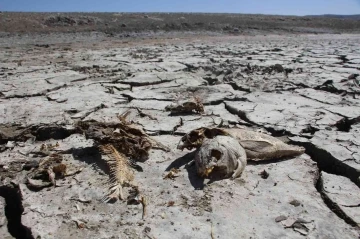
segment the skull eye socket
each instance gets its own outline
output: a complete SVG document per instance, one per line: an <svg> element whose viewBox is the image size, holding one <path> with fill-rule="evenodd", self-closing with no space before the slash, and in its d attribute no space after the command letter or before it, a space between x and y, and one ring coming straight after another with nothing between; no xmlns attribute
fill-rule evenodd
<svg viewBox="0 0 360 239"><path fill-rule="evenodd" d="M215 129L205 129L204 134L206 137L207 138L211 139L219 135L228 135L227 133L220 129L213 128Z"/></svg>
<svg viewBox="0 0 360 239"><path fill-rule="evenodd" d="M222 155L222 153L218 150L214 149L212 150L211 151L211 157L213 157L217 159L217 160L221 160L220 159Z"/></svg>
<svg viewBox="0 0 360 239"><path fill-rule="evenodd" d="M190 142L196 142L196 141L199 137L199 136L197 132L192 132L190 133L188 138Z"/></svg>
<svg viewBox="0 0 360 239"><path fill-rule="evenodd" d="M215 136L214 135L211 129L205 129L204 134L206 137L207 138L211 139Z"/></svg>

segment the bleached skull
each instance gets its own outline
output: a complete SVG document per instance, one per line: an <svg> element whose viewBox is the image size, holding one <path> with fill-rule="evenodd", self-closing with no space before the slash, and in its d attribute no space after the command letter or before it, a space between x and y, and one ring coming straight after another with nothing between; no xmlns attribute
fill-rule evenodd
<svg viewBox="0 0 360 239"><path fill-rule="evenodd" d="M207 177L221 179L230 177L235 178L239 177L244 170L247 160L245 149L241 146L237 140L231 137L227 136L217 136L211 139L204 139L202 146L196 151L195 158L195 163L198 175L202 177Z"/></svg>

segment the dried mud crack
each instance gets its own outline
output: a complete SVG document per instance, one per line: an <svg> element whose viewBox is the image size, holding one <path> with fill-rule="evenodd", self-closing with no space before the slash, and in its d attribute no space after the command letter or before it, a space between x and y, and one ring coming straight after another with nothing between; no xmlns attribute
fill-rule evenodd
<svg viewBox="0 0 360 239"><path fill-rule="evenodd" d="M341 175L348 178L360 187L360 180L359 182L360 173L359 171L355 169L340 161L334 157L328 152L322 149L321 149L310 143L306 143L294 142L292 143L302 146L306 149L306 153L316 162L320 170L329 173L337 175Z"/></svg>
<svg viewBox="0 0 360 239"><path fill-rule="evenodd" d="M350 225L356 228L360 231L360 227L359 223L355 221L352 217L350 217L333 201L329 197L324 191L324 187L323 180L321 174L322 172L326 172L330 174L337 175L341 175L348 178L352 181L360 188L360 180L359 182L360 175L359 171L341 162L335 158L328 152L324 150L318 148L314 145L310 143L294 143L303 147L307 150L305 151L311 158L311 159L317 163L318 171L318 176L316 181L314 185L321 196L325 204L340 218Z"/></svg>
<svg viewBox="0 0 360 239"><path fill-rule="evenodd" d="M360 37L356 35L291 35L198 37L178 38L174 35L156 39L124 38L108 36L66 33L57 35L33 36L31 43L13 36L0 37L1 78L0 121L0 177L2 185L0 191L5 218L0 213L0 236L9 234L16 238L105 238L116 237L181 238L186 237L207 238L211 235L221 235L225 238L249 237L264 238L357 238L359 234L360 157L359 90L356 84L360 66L359 48ZM195 151L179 150L182 137L195 129L216 127L227 129L239 128L273 136L296 148L305 147L305 153L295 157L257 162L248 162L241 177L235 180L210 180L199 177L193 163ZM69 20L91 22L94 18L70 17L51 18L46 24L57 24ZM160 23L162 19L154 19L149 14L146 19ZM123 19L122 15L113 14L110 19ZM140 14L133 18L146 18ZM68 44L58 43L66 39ZM186 16L179 21L188 21ZM35 48L37 57L32 56Z"/></svg>
<svg viewBox="0 0 360 239"><path fill-rule="evenodd" d="M18 239L22 238L27 239L34 239L32 234L31 229L23 225L21 220L23 211L24 211L22 203L22 198L19 187L15 185L4 185L0 187L0 197L3 197L5 200L5 204L6 204L4 208L6 217L8 222L7 227L9 232L13 237Z"/></svg>
<svg viewBox="0 0 360 239"><path fill-rule="evenodd" d="M348 224L358 229L359 233L360 231L360 227L358 222L354 221L354 219L350 217L335 203L324 193L324 189L323 180L321 177L321 170L319 176L319 177L316 183L316 188L321 195L322 199L323 199L325 204L340 218L342 219Z"/></svg>

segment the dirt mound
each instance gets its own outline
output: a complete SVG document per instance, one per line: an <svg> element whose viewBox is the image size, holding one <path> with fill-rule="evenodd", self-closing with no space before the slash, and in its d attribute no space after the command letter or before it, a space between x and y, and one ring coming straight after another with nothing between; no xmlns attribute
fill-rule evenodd
<svg viewBox="0 0 360 239"><path fill-rule="evenodd" d="M75 17L63 15L59 15L55 16L50 16L45 19L44 24L48 26L78 26L95 25L102 21L99 18L90 16L83 16Z"/></svg>

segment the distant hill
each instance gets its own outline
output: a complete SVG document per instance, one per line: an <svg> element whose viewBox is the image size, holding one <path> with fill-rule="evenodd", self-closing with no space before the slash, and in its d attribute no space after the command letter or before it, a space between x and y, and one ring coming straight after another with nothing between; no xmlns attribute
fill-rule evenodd
<svg viewBox="0 0 360 239"><path fill-rule="evenodd" d="M343 15L329 14L325 14L323 15L309 15L306 17L321 17L336 18L345 19L360 20L360 14L354 15Z"/></svg>
<svg viewBox="0 0 360 239"><path fill-rule="evenodd" d="M235 34L276 34L280 33L303 34L308 33L312 34L325 33L360 33L360 15L334 15L300 16L263 15L257 14L189 13L76 13L42 13L20 12L0 12L0 34L11 33L28 33L81 32L103 32L110 36L118 34L128 36L142 32L161 32L181 31L192 32L211 32Z"/></svg>

